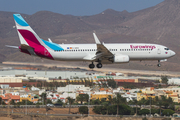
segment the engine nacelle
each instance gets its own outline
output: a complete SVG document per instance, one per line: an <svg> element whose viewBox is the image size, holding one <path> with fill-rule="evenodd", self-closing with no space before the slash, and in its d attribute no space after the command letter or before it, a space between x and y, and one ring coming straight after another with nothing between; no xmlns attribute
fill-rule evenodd
<svg viewBox="0 0 180 120"><path fill-rule="evenodd" d="M115 63L125 63L129 62L129 56L127 55L115 55L113 61Z"/></svg>

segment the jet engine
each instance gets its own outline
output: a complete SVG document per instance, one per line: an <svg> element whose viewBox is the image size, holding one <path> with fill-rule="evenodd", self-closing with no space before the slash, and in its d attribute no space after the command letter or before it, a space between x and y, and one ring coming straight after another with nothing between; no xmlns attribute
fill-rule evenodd
<svg viewBox="0 0 180 120"><path fill-rule="evenodd" d="M127 55L115 55L113 61L115 63L128 63L129 61L129 56Z"/></svg>

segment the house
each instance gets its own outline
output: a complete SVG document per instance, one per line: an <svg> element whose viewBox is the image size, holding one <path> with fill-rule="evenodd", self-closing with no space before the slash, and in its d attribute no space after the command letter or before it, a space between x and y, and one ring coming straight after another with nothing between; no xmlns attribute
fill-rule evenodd
<svg viewBox="0 0 180 120"><path fill-rule="evenodd" d="M103 98L107 100L108 100L108 96L111 96L113 99L113 94L109 92L103 91L99 91L101 92L95 92L91 94L91 99L93 100L98 99L102 99Z"/></svg>
<svg viewBox="0 0 180 120"><path fill-rule="evenodd" d="M66 87L58 87L57 90L58 93L67 92L73 92L77 90L81 89L86 86L84 85L74 85L68 84L70 85L66 85Z"/></svg>
<svg viewBox="0 0 180 120"><path fill-rule="evenodd" d="M24 94L20 96L20 102L24 101L22 100L27 100L34 103L37 103L39 99L39 96L34 94Z"/></svg>
<svg viewBox="0 0 180 120"><path fill-rule="evenodd" d="M122 95L121 96L125 98L126 98L127 103L128 102L132 100L137 100L137 93L132 93L128 92Z"/></svg>
<svg viewBox="0 0 180 120"><path fill-rule="evenodd" d="M36 87L32 86L31 89L33 91L39 91L40 89Z"/></svg>
<svg viewBox="0 0 180 120"><path fill-rule="evenodd" d="M155 98L155 92L153 87L150 87L143 89L138 92L137 95L137 101L141 100L143 98L148 99L149 98L153 98L151 99Z"/></svg>
<svg viewBox="0 0 180 120"><path fill-rule="evenodd" d="M16 103L20 101L20 96L19 95L15 95L11 93L7 93L5 94L0 96L2 98L2 102L3 101L7 104L12 100L14 100L15 104Z"/></svg>

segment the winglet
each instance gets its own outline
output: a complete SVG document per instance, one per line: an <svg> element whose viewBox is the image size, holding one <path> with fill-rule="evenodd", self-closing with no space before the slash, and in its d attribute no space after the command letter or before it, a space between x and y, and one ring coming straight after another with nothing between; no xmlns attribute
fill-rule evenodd
<svg viewBox="0 0 180 120"><path fill-rule="evenodd" d="M101 44L101 43L95 33L93 33L93 34L96 44Z"/></svg>

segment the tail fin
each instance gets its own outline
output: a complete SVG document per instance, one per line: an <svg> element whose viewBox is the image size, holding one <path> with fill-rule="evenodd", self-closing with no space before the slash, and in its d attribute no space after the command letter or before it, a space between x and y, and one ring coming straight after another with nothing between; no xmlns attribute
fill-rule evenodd
<svg viewBox="0 0 180 120"><path fill-rule="evenodd" d="M20 14L13 14L17 30L21 44L21 47L20 45L21 52L28 53L26 54L31 54L32 56L32 54L36 55L40 57L44 57L49 59L53 59L53 58L47 49L45 44L40 38L28 24L22 17ZM27 47L24 47L25 46Z"/></svg>
<svg viewBox="0 0 180 120"><path fill-rule="evenodd" d="M13 14L17 30L20 40L21 44L24 44L29 46L33 48L35 48L37 44L38 45L43 45L43 43L41 39L39 37L34 31L22 17L20 14L14 14L14 16Z"/></svg>

